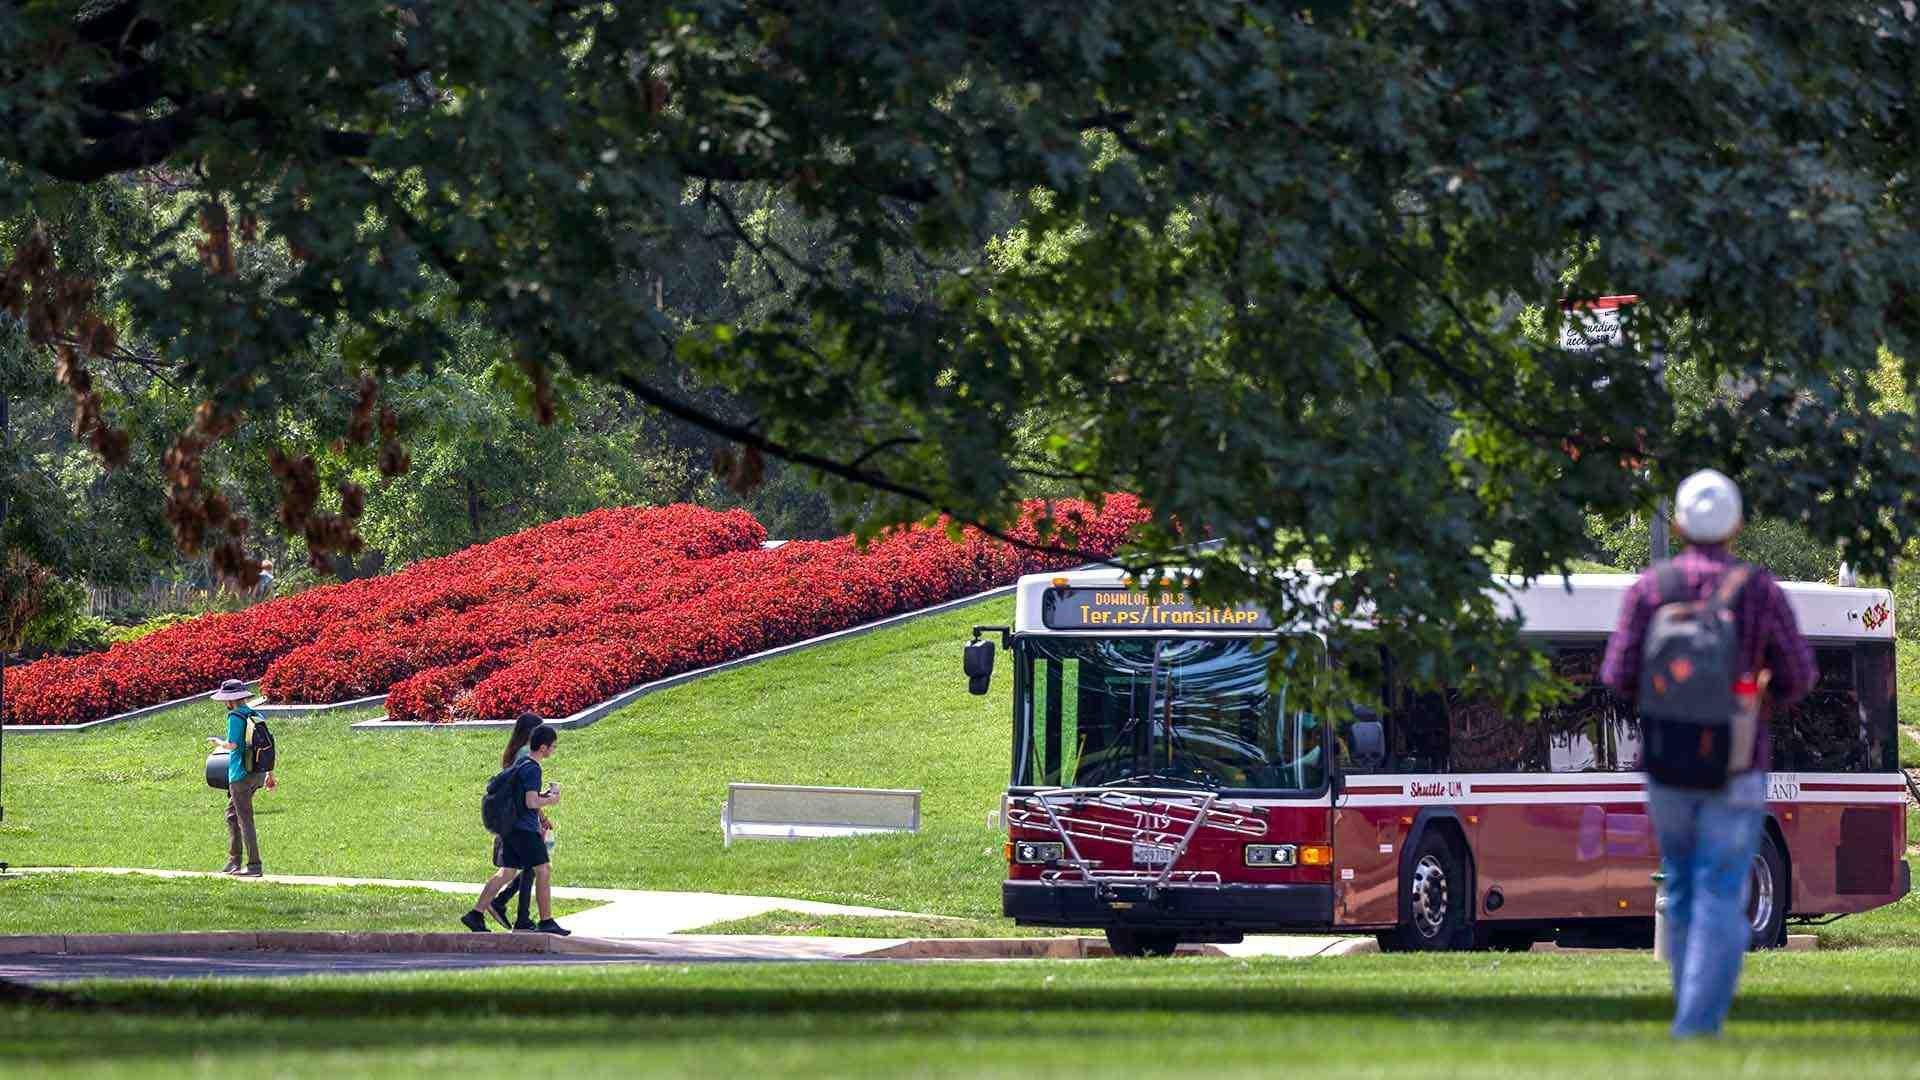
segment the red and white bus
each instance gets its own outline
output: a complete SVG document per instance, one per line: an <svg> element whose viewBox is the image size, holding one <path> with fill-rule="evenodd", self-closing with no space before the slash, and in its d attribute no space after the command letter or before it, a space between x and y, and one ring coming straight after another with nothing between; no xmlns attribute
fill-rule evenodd
<svg viewBox="0 0 1920 1080"><path fill-rule="evenodd" d="M1639 766L1638 718L1594 678L1630 575L1580 575L1505 586L1529 636L1550 652L1556 670L1585 692L1540 717L1520 718L1453 692L1411 693L1389 659L1379 699L1326 723L1290 703L1285 688L1269 685L1266 665L1274 649L1325 649L1323 635L1280 632L1258 608L1199 609L1175 589L1153 599L1115 569L1022 578L1013 627L979 627L967 658L975 690L984 693L996 631L1013 656L1014 714L1004 913L1022 925L1103 928L1120 954L1166 954L1180 941L1233 941L1248 933L1374 931L1388 949L1528 948L1535 940L1650 941L1658 858ZM1887 905L1909 892L1904 779L1898 768L1892 599L1885 591L1787 582L1783 587L1818 660L1819 682L1806 701L1774 719L1766 837L1753 865L1750 911L1757 948L1784 942L1786 921L1809 921Z"/></svg>

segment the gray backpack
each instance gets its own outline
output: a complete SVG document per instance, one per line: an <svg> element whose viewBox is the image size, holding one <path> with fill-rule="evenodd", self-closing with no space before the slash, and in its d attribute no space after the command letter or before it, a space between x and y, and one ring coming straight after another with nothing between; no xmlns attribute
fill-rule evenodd
<svg viewBox="0 0 1920 1080"><path fill-rule="evenodd" d="M1714 591L1704 601L1690 598L1683 573L1670 562L1655 568L1660 601L1643 640L1637 704L1644 734L1644 769L1652 779L1668 785L1694 789L1719 789L1735 774L1749 769L1758 727L1757 709L1735 692L1735 683L1742 675L1742 650L1733 604L1753 574L1753 568L1742 563L1727 571Z"/></svg>

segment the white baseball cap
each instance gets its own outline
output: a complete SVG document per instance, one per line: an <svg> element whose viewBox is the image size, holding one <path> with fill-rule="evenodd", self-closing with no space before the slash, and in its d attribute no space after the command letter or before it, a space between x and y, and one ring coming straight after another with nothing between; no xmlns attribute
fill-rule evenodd
<svg viewBox="0 0 1920 1080"><path fill-rule="evenodd" d="M1704 469L1689 476L1679 486L1674 504L1673 522L1678 531L1692 542L1709 544L1723 542L1736 533L1743 523L1742 499L1738 488L1730 478L1714 469Z"/></svg>

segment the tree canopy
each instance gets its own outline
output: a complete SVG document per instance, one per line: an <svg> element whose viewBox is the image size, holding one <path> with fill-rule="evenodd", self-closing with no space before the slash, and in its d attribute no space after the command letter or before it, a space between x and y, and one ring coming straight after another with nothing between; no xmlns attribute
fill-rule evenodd
<svg viewBox="0 0 1920 1080"><path fill-rule="evenodd" d="M1205 590L1304 615L1365 610L1421 678L1508 672L1512 629L1485 588L1496 543L1520 574L1555 572L1587 549L1588 515L1619 518L1701 464L1740 475L1755 513L1795 523L1866 571L1884 571L1920 514L1911 399L1920 366L1901 366L1889 410L1879 357L1920 358L1914 346L1916 22L1910 5L1446 0L1036 4L981 0L815 5L729 0L649 4L353 0L327 5L244 5L207 0L0 1L0 220L36 221L79 192L149 184L174 195L168 219L127 236L109 280L43 231L14 246L0 293L72 395L76 429L110 463L129 452L91 377L129 339L173 362L202 405L164 463L172 532L244 579L249 529L195 467L204 452L282 405L328 395L338 449L273 456L284 527L320 551L355 548L363 483L321 484L327 454L399 475L408 436L381 396L405 377L436 379L462 325L477 326L526 380L530 415L553 421L568 384L596 384L731 443L722 471L747 489L772 457L815 470L839 505L869 529L942 511L993 529L1030 493L1137 491L1156 512L1138 561L1199 565ZM1562 352L1560 300L1626 292L1633 348ZM1653 347L1683 348L1705 405L1679 412L1645 361ZM1347 571L1329 592L1307 589L1300 563ZM696 282L695 296L668 303L667 283ZM247 272L250 250L277 269Z"/></svg>

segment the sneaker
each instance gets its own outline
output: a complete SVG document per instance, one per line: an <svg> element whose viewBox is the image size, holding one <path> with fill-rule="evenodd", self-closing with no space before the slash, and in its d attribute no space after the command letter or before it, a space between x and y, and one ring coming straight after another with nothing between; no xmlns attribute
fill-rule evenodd
<svg viewBox="0 0 1920 1080"><path fill-rule="evenodd" d="M263 871L261 867L256 865L233 871L231 876L245 878L258 878L263 876Z"/></svg>
<svg viewBox="0 0 1920 1080"><path fill-rule="evenodd" d="M506 897L502 894L490 902L489 906L496 920L504 930L511 930L512 926L507 913L508 902Z"/></svg>
<svg viewBox="0 0 1920 1080"><path fill-rule="evenodd" d="M236 873L241 869L241 865L236 862L229 862L220 873L227 875L231 875Z"/></svg>
<svg viewBox="0 0 1920 1080"><path fill-rule="evenodd" d="M560 926L556 921L550 919L541 920L534 929L536 932L568 937L572 932Z"/></svg>
<svg viewBox="0 0 1920 1080"><path fill-rule="evenodd" d="M469 931L483 933L490 932L483 915L475 910L470 910L461 916L460 921Z"/></svg>
<svg viewBox="0 0 1920 1080"><path fill-rule="evenodd" d="M536 932L540 927L530 920L520 920L515 922L512 928L514 932Z"/></svg>

